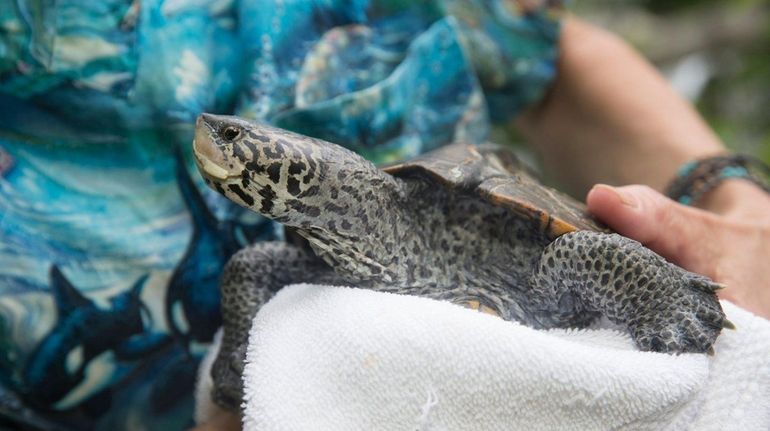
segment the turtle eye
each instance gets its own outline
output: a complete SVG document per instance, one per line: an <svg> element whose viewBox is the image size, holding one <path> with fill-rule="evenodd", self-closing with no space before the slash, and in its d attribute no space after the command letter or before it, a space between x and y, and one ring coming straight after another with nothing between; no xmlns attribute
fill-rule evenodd
<svg viewBox="0 0 770 431"><path fill-rule="evenodd" d="M230 126L230 127L225 128L222 134L225 140L231 141L235 139L239 136L240 132L240 130L234 127Z"/></svg>

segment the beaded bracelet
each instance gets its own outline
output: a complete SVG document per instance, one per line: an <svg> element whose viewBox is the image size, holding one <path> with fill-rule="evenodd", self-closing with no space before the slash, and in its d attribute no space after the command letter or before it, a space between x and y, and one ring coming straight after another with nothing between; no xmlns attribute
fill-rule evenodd
<svg viewBox="0 0 770 431"><path fill-rule="evenodd" d="M743 179L753 182L770 194L770 167L754 157L740 154L727 154L714 156L692 161L685 164L680 168L675 178L666 189L666 194L672 199L686 205L692 205L709 191L713 189L726 179Z"/></svg>

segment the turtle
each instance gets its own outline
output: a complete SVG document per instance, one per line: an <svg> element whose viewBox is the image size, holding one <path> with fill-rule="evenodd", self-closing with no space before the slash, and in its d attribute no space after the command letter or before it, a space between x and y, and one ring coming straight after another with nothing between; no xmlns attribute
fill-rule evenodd
<svg viewBox="0 0 770 431"><path fill-rule="evenodd" d="M457 303L535 328L584 327L602 317L626 328L640 350L667 353L713 353L713 344L723 328L731 328L715 293L722 285L670 263L640 243L610 231L589 217L583 204L538 182L506 147L455 142L405 162L380 169L356 153L339 145L237 117L203 114L197 119L193 147L194 159L207 185L236 203L284 225L301 238L303 242L260 242L238 251L225 266L220 283L223 319L223 338L211 371L214 402L229 410L237 411L241 402L241 376L251 321L260 307L285 285L304 282L352 286L393 293L414 295Z"/></svg>

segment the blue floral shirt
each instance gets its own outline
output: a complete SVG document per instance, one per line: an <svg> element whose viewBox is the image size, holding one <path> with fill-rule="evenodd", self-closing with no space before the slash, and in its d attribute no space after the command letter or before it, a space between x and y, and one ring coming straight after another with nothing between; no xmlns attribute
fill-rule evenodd
<svg viewBox="0 0 770 431"><path fill-rule="evenodd" d="M455 140L484 141L493 122L506 121L542 97L555 72L560 2L543 0L60 0L52 3L11 0L0 3L0 356L0 424L23 424L32 429L181 429L191 425L192 395L199 359L220 323L217 282L222 266L233 252L249 242L281 239L281 231L265 219L229 204L204 188L190 161L193 121L200 112L233 113L345 145L376 162L398 161Z"/></svg>

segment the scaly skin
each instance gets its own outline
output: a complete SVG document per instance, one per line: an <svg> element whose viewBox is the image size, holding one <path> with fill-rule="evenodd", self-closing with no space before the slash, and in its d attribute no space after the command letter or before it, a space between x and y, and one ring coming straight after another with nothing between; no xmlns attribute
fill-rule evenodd
<svg viewBox="0 0 770 431"><path fill-rule="evenodd" d="M249 331L254 315L279 289L288 284L307 282L340 284L340 278L326 265L312 253L291 244L280 242L262 242L243 249L235 254L224 268L221 283L223 324L224 332L220 350L212 368L212 375L214 383L213 399L218 404L237 411L242 397L242 376Z"/></svg>
<svg viewBox="0 0 770 431"><path fill-rule="evenodd" d="M552 290L552 295L568 289L586 309L600 311L611 321L628 326L631 335L641 350L673 353L690 352L708 352L723 326L729 326L714 293L721 286L704 277L684 270L668 262L639 243L616 234L606 234L584 231L562 235L546 247L530 281L530 285Z"/></svg>
<svg viewBox="0 0 770 431"><path fill-rule="evenodd" d="M197 164L209 185L233 201L293 228L308 241L312 253L289 246L259 244L237 255L225 271L222 286L224 340L212 373L215 385L215 400L227 409L237 410L241 395L240 374L251 319L265 301L282 285L305 281L335 283L483 306L507 320L516 320L535 328L582 327L600 315L627 326L640 349L663 352L708 352L723 326L729 326L713 292L718 286L705 278L676 267L638 243L618 235L589 231L569 232L552 241L539 223L495 204L468 190L450 189L425 176L394 177L377 169L363 158L337 145L235 118L203 115L198 121L194 146Z"/></svg>

